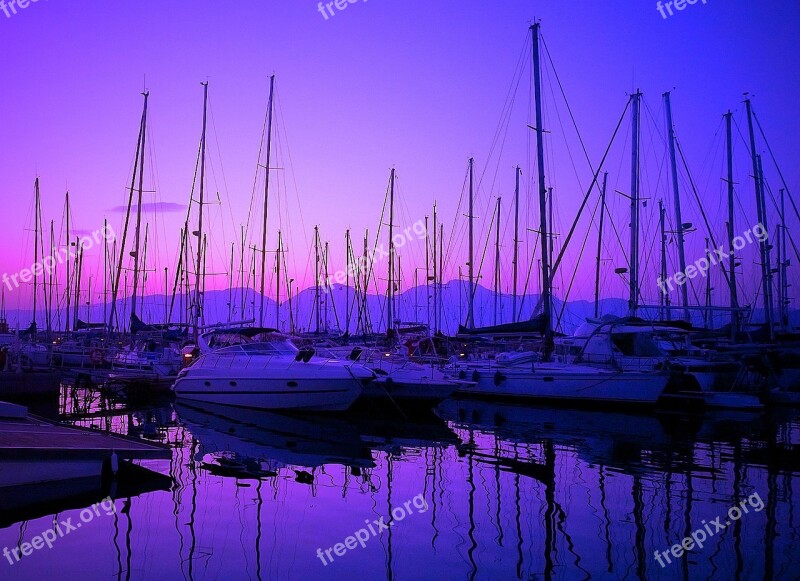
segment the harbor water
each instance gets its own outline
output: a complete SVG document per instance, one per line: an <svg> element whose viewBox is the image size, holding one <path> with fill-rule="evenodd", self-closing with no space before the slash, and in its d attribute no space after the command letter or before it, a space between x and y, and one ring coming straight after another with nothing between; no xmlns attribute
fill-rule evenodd
<svg viewBox="0 0 800 581"><path fill-rule="evenodd" d="M168 401L131 401L105 392L64 385L59 400L32 410L80 426L166 444L172 459L137 462L157 474L148 482L98 484L96 492L32 511L7 510L0 520L0 548L9 549L0 563L0 579L348 579L356 575L369 579L792 579L800 577L800 480L800 411L623 414L447 399L434 413L406 414L369 410L334 416L290 415ZM15 550L58 525L56 539L18 559Z"/></svg>

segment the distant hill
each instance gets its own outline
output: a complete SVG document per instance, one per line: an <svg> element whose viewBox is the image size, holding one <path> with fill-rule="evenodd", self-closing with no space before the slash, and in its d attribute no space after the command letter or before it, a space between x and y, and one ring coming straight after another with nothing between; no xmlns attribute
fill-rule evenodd
<svg viewBox="0 0 800 581"><path fill-rule="evenodd" d="M233 289L233 310L228 307L230 294L228 290L210 291L206 293L204 304L205 324L210 325L232 321L252 321L259 324L260 297L251 289ZM443 285L441 301L442 307L442 330L448 334L454 333L466 319L468 287L467 282L451 281ZM433 323L433 289L422 286L403 290L396 297L397 317L403 322L417 322L426 323L430 320L427 306L430 302L430 319ZM348 291L344 285L334 285L328 293L321 289L321 326L332 330L345 328L347 317L345 306ZM570 301L566 304L554 298L554 316L560 320L560 330L568 334L594 314L594 302L582 300ZM296 328L301 331L316 330L314 309L315 289L309 288L292 297L291 306ZM495 324L495 299L492 291L478 284L475 293L475 324L480 327ZM149 323L160 323L165 320L165 295L147 295L137 310L141 319ZM382 331L386 326L386 295L369 294L367 300L367 311L373 330ZM600 314L625 315L627 311L627 299L609 298L600 301ZM504 293L497 299L498 323L512 322L513 296ZM529 294L517 298L517 309L522 320L531 318L540 296ZM32 318L30 310L8 311L8 322L11 328L27 328ZM276 326L276 302L265 296L263 324L270 327ZM283 330L289 330L289 300L282 300L278 327ZM354 290L350 288L351 313L349 318L351 332L355 332L359 316L354 300ZM120 300L118 304L119 320L127 322L129 315L128 300ZM103 321L103 304L91 306L91 322ZM713 327L727 323L728 315L722 311L713 315ZM176 298L171 322L180 322L181 300ZM65 323L64 311L54 317L54 327L61 330ZM800 311L791 311L792 325L800 326ZM701 311L693 311L693 321L697 326L703 323ZM644 309L640 314L644 317L657 317L656 309ZM43 310L36 315L39 329L45 329ZM89 318L86 305L81 307L79 318L85 321ZM761 308L754 312L754 321L763 320ZM242 314L242 298L245 306Z"/></svg>

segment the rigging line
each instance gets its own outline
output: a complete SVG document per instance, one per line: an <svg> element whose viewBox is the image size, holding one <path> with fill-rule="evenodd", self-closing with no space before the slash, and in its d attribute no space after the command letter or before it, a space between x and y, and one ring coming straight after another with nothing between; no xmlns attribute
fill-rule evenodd
<svg viewBox="0 0 800 581"><path fill-rule="evenodd" d="M209 98L209 114L211 121L212 133L213 133L216 146L217 155L219 159L220 172L222 177L222 181L226 199L229 201L227 205L231 222L232 231L236 233L236 224L232 210L232 204L230 204L230 196L224 167L222 160L221 149L219 143L219 137L215 122L215 116L213 110L212 98ZM224 222L222 222L223 226L223 243L227 250L227 237L224 228ZM216 184L216 174L214 174L215 182ZM214 168L212 163L212 172Z"/></svg>
<svg viewBox="0 0 800 581"><path fill-rule="evenodd" d="M374 288L376 296L381 296L378 286L378 277L374 274L375 262L374 260L380 238L380 234L382 230L383 222L386 211L386 207L389 200L391 185L391 176L387 184L380 218L375 238L375 243L372 250L371 259L368 256L369 267L367 271L367 285L363 292L368 296L369 282L372 277L374 284ZM382 320L384 313L384 307L382 304L379 308L379 313ZM387 279L387 299L390 293L390 290L388 285L389 281ZM364 309L367 309L367 301L364 301ZM397 180L397 175L395 172L395 180ZM390 255L390 261L394 256ZM388 304L385 306L388 308Z"/></svg>
<svg viewBox="0 0 800 581"><path fill-rule="evenodd" d="M285 124L285 116L283 112L280 95L280 91L276 89L275 94L275 99L278 112L278 118L283 131L287 158L289 163L290 173L292 178L292 182L294 186L295 197L297 201L297 208L299 213L301 224L303 240L307 247L309 243L300 199L296 173L294 169L293 159L289 142L288 133Z"/></svg>
<svg viewBox="0 0 800 581"><path fill-rule="evenodd" d="M649 249L645 254L642 261L645 265L652 264L651 258L654 254L656 245L660 240L660 233L656 236L650 236L650 245ZM646 267L641 274L645 275L648 274ZM639 285L639 291L641 296L641 285ZM642 300L644 303L644 297L640 296Z"/></svg>
<svg viewBox="0 0 800 581"><path fill-rule="evenodd" d="M253 214L253 208L257 191L258 185L259 169L263 151L266 135L268 128L269 106L267 106L267 110L265 114L259 146L251 196L245 227L246 238L249 238L251 233L250 231L251 221Z"/></svg>
<svg viewBox="0 0 800 581"><path fill-rule="evenodd" d="M576 180L580 189L583 190L583 186L579 174L574 157L568 143L563 121L558 107L554 106L552 109L558 122L560 130L560 134L564 141L565 148ZM551 176L551 186L557 185L552 178L555 174L553 163L554 155L552 154L553 150L553 145L549 142L550 155L547 156L548 164L548 175ZM555 93L553 89L552 79L549 74L545 74L547 83L553 102L555 102ZM545 114L551 118L549 107ZM586 155L585 148L583 153ZM576 121L572 118L573 123ZM563 89L562 87L562 97L563 95ZM589 165L591 171L591 163Z"/></svg>
<svg viewBox="0 0 800 581"><path fill-rule="evenodd" d="M510 85L508 90L501 110L500 119L496 128L484 166L478 178L477 183L479 189L485 174L488 169L491 158L501 134L503 132L503 145L509 127L514 105L522 77L523 65L526 59L529 37L526 31L524 43L516 64ZM494 181L496 180L497 172L496 169ZM502 130L505 125L505 131ZM499 164L499 156L498 157L498 166Z"/></svg>
<svg viewBox="0 0 800 581"><path fill-rule="evenodd" d="M776 159L758 118L754 110L753 115L762 137L775 167L782 182L788 198L790 201L798 220L800 220L800 212L799 212L792 195Z"/></svg>
<svg viewBox="0 0 800 581"><path fill-rule="evenodd" d="M551 282L560 265L570 241L574 233L582 213L589 199L589 197L596 184L599 174L603 167L615 139L624 119L632 99L628 99L609 143L605 151L598 168L594 173L592 181L584 197L575 219L565 240L554 264L551 269L550 276Z"/></svg>
<svg viewBox="0 0 800 581"><path fill-rule="evenodd" d="M528 262L529 264L524 287L523 287L519 310L517 314L518 318L521 318L522 309L523 309L534 265L536 258L536 253L538 248L540 233L537 231L534 242L534 246L530 255L532 257Z"/></svg>
<svg viewBox="0 0 800 581"><path fill-rule="evenodd" d="M542 36L540 32L540 38L552 70L565 103L583 151L590 170L592 170L592 166L590 158L576 121L559 76L543 34Z"/></svg>
<svg viewBox="0 0 800 581"><path fill-rule="evenodd" d="M163 201L160 195L160 181L155 152L156 148L154 137L153 120L151 114L151 120L148 125L147 132L147 138L149 145L148 149L149 161L148 168L153 189L152 193L154 202ZM154 206L153 214L154 218L153 221L154 237L157 241L160 233L166 230L165 221L162 213L160 216L156 211ZM154 254L154 261L160 263L160 254L157 242L150 251ZM161 223L161 229L159 229L159 219Z"/></svg>
<svg viewBox="0 0 800 581"><path fill-rule="evenodd" d="M491 237L491 235L485 237L486 242L485 242L478 269L477 278L476 284L473 285L471 296L470 298L474 301L481 276L481 272L485 261L486 255ZM495 224L495 220L497 212L492 212L492 217L490 221L488 230L490 234L493 226Z"/></svg>
<svg viewBox="0 0 800 581"><path fill-rule="evenodd" d="M449 239L446 248L447 252L444 255L448 257L444 262L445 266L450 266L449 258L453 253L454 238L459 230L458 230L457 226L459 222L459 217L467 186L469 171L468 168L464 175L464 180L462 184L462 188L453 223L449 233Z"/></svg>
<svg viewBox="0 0 800 581"><path fill-rule="evenodd" d="M770 198L778 216L781 216L781 213L773 191L770 186L767 180L764 178L763 183L766 189L769 194ZM794 238L792 237L787 228L787 237L791 241L797 260L800 265L800 254L795 244ZM784 219L785 222L785 216Z"/></svg>
<svg viewBox="0 0 800 581"><path fill-rule="evenodd" d="M576 267L573 271L567 290L563 297L561 309L556 321L556 327L560 328L561 323L567 304L578 270ZM585 250L589 235L591 230L587 227L585 236L576 263L579 263ZM594 219L601 202L601 198L598 198L592 214L592 222Z"/></svg>
<svg viewBox="0 0 800 581"><path fill-rule="evenodd" d="M617 204L614 203L615 198L612 197L610 201L607 198L606 209L606 215L609 220L616 239L619 246L618 251L621 252L625 264L629 264L629 258L627 254L626 246L622 241L620 234L614 221L614 218L612 212L612 206L616 209ZM622 172L621 168L624 162L621 155L619 165L615 175L619 176ZM611 255L611 247L603 240L604 249ZM617 176L613 189L616 191L620 179Z"/></svg>
<svg viewBox="0 0 800 581"><path fill-rule="evenodd" d="M688 178L691 188L699 207L712 244L713 248L718 248L714 235L709 223L698 194L685 157L679 141L676 136L675 142ZM722 270L727 286L730 287L730 280L723 260L718 262L718 263Z"/></svg>
<svg viewBox="0 0 800 581"><path fill-rule="evenodd" d="M478 239L486 237L487 239L491 237L491 228L487 229L484 220L479 225L479 230L476 234ZM494 212L494 207L495 203L491 199L491 194L486 197L485 205L483 213L486 216ZM481 270L483 262L481 261L475 274L476 279L481 279ZM480 197L480 188L479 183L475 188L474 194L476 199ZM477 289L477 285L473 287L473 296Z"/></svg>
<svg viewBox="0 0 800 581"><path fill-rule="evenodd" d="M169 311L168 321L172 318L177 291L180 284L183 269L189 266L183 264L184 250L184 242L182 242L180 247L179 254L175 270L175 274ZM190 194L190 200L188 205L184 224L186 240L185 244L189 244L189 231L188 231L191 215L192 202L194 198L195 187L197 182L201 154L200 152L201 144L199 144L198 149Z"/></svg>

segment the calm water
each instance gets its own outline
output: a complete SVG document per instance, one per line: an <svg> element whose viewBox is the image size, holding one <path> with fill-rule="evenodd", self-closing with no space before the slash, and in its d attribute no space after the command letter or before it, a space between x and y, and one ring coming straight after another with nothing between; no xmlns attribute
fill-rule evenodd
<svg viewBox="0 0 800 581"><path fill-rule="evenodd" d="M66 386L58 406L45 411L80 425L159 441L173 448L172 461L147 461L143 465L170 478L150 481L139 490L117 490L116 510L105 511L61 539L13 565L0 560L0 579L519 579L800 579L800 413L782 410L763 414L730 413L695 416L643 416L447 401L434 416L409 420L366 415L343 418L299 417L221 409L199 409L178 404L132 404ZM85 499L71 509L0 528L0 547L13 548L68 518L80 522L81 509L94 501ZM665 551L698 529L712 532L702 547L659 566L654 551ZM743 501L747 512L725 527L729 508ZM716 517L725 528L715 532Z"/></svg>

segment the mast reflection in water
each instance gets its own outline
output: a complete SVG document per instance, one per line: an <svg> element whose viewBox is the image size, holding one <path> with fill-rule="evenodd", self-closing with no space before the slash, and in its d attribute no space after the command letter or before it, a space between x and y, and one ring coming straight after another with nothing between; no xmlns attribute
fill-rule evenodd
<svg viewBox="0 0 800 581"><path fill-rule="evenodd" d="M164 442L174 450L170 461L145 461L141 465L173 478L173 484L117 498L118 512L13 565L0 561L1 579L39 579L58 574L84 579L268 579L351 578L356 575L371 579L668 579L789 579L800 573L800 524L796 502L800 464L800 421L797 411L765 414L634 415L528 407L450 400L425 417L395 419L368 415L294 416L213 406L136 404L65 386L58 413L73 424ZM429 508L323 566L316 554L327 549L421 493ZM765 508L749 513L663 569L654 556L757 492ZM0 546L15 547L51 526L54 518L75 520L80 508L60 509L55 516L32 515L0 530Z"/></svg>

